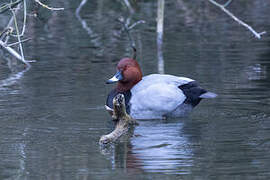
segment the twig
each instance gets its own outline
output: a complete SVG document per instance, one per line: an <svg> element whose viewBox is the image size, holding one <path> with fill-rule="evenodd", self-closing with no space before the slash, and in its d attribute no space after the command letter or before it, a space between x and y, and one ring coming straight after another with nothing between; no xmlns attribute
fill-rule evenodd
<svg viewBox="0 0 270 180"><path fill-rule="evenodd" d="M21 55L21 61L27 65L27 66L31 66L26 60L25 62L23 47L21 42L20 35L17 22L16 15L13 9L11 9L14 19L14 23L17 35L17 38L19 43L19 47Z"/></svg>
<svg viewBox="0 0 270 180"><path fill-rule="evenodd" d="M24 3L23 4L24 9L23 24L22 30L20 34L19 35L15 34L15 35L13 34L9 34L14 37L20 36L21 37L24 35L26 26L27 11L26 2L26 0L23 0ZM15 12L16 15L18 13L16 12L20 9L20 5L19 5ZM14 18L12 18L8 26L8 27L11 26L11 22L13 22Z"/></svg>
<svg viewBox="0 0 270 180"><path fill-rule="evenodd" d="M10 47L9 47L5 44L6 43L0 40L0 46L2 47L15 57L21 61L23 61L23 60L22 56L15 51L15 50Z"/></svg>
<svg viewBox="0 0 270 180"><path fill-rule="evenodd" d="M134 12L134 10L131 6L131 5L128 0L123 0L125 4L129 10L132 15Z"/></svg>
<svg viewBox="0 0 270 180"><path fill-rule="evenodd" d="M1 32L0 36L0 40L5 41L3 40L11 34L9 33L12 33L13 32L13 28L11 27L7 27L9 28L6 28L2 31L4 32Z"/></svg>
<svg viewBox="0 0 270 180"><path fill-rule="evenodd" d="M0 46L3 48L16 58L21 61L23 61L23 59L21 55L12 48L11 49L10 45L6 45L6 43L1 40L0 41ZM26 60L24 61L28 64L30 62L36 62L36 60ZM28 39L21 41L21 42L29 40L30 39ZM16 42L17 44L20 42Z"/></svg>
<svg viewBox="0 0 270 180"><path fill-rule="evenodd" d="M23 63L27 65L27 67L31 67L31 65L25 60L24 55L22 44L22 42L20 38L20 35L17 22L16 15L20 7L20 4L18 4L22 1L20 0L13 3L8 6L12 13L12 16L7 26L7 27L1 35L3 35L1 38L0 42L0 46L2 47L12 55L16 58L23 62ZM18 42L15 44L19 44L20 54L17 52L12 48L7 45L7 44L9 37L13 30L12 26L11 28L12 23L14 23L16 31L16 37L18 38ZM24 12L25 10L24 16L26 16L26 4L25 0L24 1ZM17 8L18 9L14 10L11 8L16 6L17 4ZM24 17L24 26L26 22L26 17ZM26 27L23 27L23 32L25 28ZM13 44L14 46L14 43Z"/></svg>
<svg viewBox="0 0 270 180"><path fill-rule="evenodd" d="M5 41L6 45L8 43L10 36L8 36L13 34L11 34L13 31L13 29L12 27L11 27L14 22L14 16L12 16L8 23L9 24L5 27L10 28L12 28L11 30L12 30L10 33L6 38ZM21 4L19 4L21 3L17 4L17 8L15 10L15 14L17 14L20 9ZM10 10L11 9L16 6L10 6Z"/></svg>
<svg viewBox="0 0 270 180"><path fill-rule="evenodd" d="M228 10L225 7L231 2L230 0L226 3L223 5L220 4L213 0L207 0L210 2L221 9L224 12L232 18L241 25L245 27L254 34L256 38L261 39L261 35L265 34L266 32L267 31L259 32L261 33L256 32L253 28L241 20L239 19L233 14Z"/></svg>
<svg viewBox="0 0 270 180"><path fill-rule="evenodd" d="M49 10L53 10L57 11L60 10L64 10L64 8L58 8L50 7L47 5L43 3L38 0L34 0L34 1L43 7L49 9Z"/></svg>
<svg viewBox="0 0 270 180"><path fill-rule="evenodd" d="M10 4L6 4L1 7L0 8L0 14L5 12L11 8L15 7L16 5L22 2L22 0L17 0L17 1L9 3Z"/></svg>
<svg viewBox="0 0 270 180"><path fill-rule="evenodd" d="M11 28L11 30L7 37L6 38L5 43L7 44L9 40L10 36L17 37L17 35L13 35L12 32L13 32L13 28L11 27L14 22L14 18L17 17L13 15L9 21L8 25L6 26L9 28ZM23 26L24 26L25 26L26 20L26 1L24 0L24 11L25 9L24 18L24 22ZM14 14L16 15L20 9L20 5L22 4L18 4L17 8L16 8L14 13L12 14L16 13ZM19 36L23 36L23 34L25 30L25 28L23 27L23 33ZM10 7L10 10L12 10L12 7Z"/></svg>
<svg viewBox="0 0 270 180"><path fill-rule="evenodd" d="M132 29L139 24L144 24L146 22L144 20L140 20L136 22L131 25L130 25L128 29L131 30Z"/></svg>
<svg viewBox="0 0 270 180"><path fill-rule="evenodd" d="M23 26L21 34L21 36L23 36L25 32L26 23L27 13L26 0L24 0L24 5L23 3L24 9L24 15Z"/></svg>
<svg viewBox="0 0 270 180"><path fill-rule="evenodd" d="M228 0L223 6L225 7L229 5L232 1L233 0Z"/></svg>
<svg viewBox="0 0 270 180"><path fill-rule="evenodd" d="M7 47L10 47L18 44L24 42L31 40L31 38L27 38L27 39L22 40L19 42L12 43L7 45Z"/></svg>
<svg viewBox="0 0 270 180"><path fill-rule="evenodd" d="M117 20L123 25L123 27L128 36L130 43L130 45L133 51L133 59L136 59L136 54L137 50L136 47L135 42L132 37L130 33L130 29L131 31L136 25L141 24L146 22L144 20L140 20L136 22L129 26L129 23L125 23L125 21L123 17L121 17Z"/></svg>

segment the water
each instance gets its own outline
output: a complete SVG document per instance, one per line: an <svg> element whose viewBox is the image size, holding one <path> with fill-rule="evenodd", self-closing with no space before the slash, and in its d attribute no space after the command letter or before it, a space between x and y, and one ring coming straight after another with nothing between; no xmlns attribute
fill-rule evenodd
<svg viewBox="0 0 270 180"><path fill-rule="evenodd" d="M135 14L131 15L120 1L101 0L93 2L85 2L77 16L75 12L79 5L80 1L58 1L49 5L57 7L65 7L65 11L55 13L40 8L40 18L28 17L27 36L33 39L25 44L25 53L28 59L36 60L30 70L10 80L7 85L5 79L12 75L5 60L1 58L0 116L0 179L60 179L215 179L270 179L270 109L270 74L270 41L268 33L260 40L255 39L250 33L212 5L203 1L192 3L177 1L166 2L163 50L165 73L181 76L185 76L198 80L203 87L219 94L218 98L201 102L188 118L149 121L139 121L140 125L135 127L134 136L129 139L125 139L110 147L103 149L97 144L100 136L111 131L112 127L109 116L103 108L106 96L113 86L105 85L105 81L115 72L115 65L120 58L131 54L127 35L120 32L121 26L114 20L120 16L129 16L132 21L144 19L147 23L136 28L133 33L138 49L138 59L144 74L158 73L155 26L156 2L140 1L133 5ZM229 8L237 15L259 31L270 30L269 15L269 1L257 0L259 1L233 2Z"/></svg>

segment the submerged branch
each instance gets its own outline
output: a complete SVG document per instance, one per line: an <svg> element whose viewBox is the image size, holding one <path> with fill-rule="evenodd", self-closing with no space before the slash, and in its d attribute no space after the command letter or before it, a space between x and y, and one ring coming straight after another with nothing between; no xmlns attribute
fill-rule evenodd
<svg viewBox="0 0 270 180"><path fill-rule="evenodd" d="M261 39L261 36L267 32L265 31L259 33L255 31L252 27L244 22L238 18L232 13L228 10L227 11L226 6L228 6L230 4L231 0L230 0L226 3L223 5L222 5L218 3L214 0L207 0L210 2L221 9L224 12L237 22L241 25L245 27L254 34L256 38Z"/></svg>
<svg viewBox="0 0 270 180"><path fill-rule="evenodd" d="M101 145L105 145L107 144L116 142L120 137L128 132L130 125L135 125L138 123L128 115L126 111L125 100L124 95L120 94L119 94L113 98L113 119L116 120L116 125L114 131L113 131L109 134L101 136L99 143Z"/></svg>

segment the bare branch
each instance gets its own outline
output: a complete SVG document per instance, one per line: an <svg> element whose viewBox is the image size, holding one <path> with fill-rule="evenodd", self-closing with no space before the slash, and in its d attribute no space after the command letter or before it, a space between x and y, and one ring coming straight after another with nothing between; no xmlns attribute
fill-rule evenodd
<svg viewBox="0 0 270 180"><path fill-rule="evenodd" d="M136 26L140 24L142 24L147 23L143 20L140 20L136 22L131 25L130 25L128 29L130 30L134 28Z"/></svg>
<svg viewBox="0 0 270 180"><path fill-rule="evenodd" d="M19 47L21 55L21 61L27 65L27 66L31 66L30 65L27 61L25 61L23 48L20 37L19 33L20 35L19 31L16 17L16 14L13 9L11 9L14 19L14 23L16 31L19 44Z"/></svg>
<svg viewBox="0 0 270 180"><path fill-rule="evenodd" d="M19 42L12 43L7 45L7 47L10 47L18 44L24 42L31 40L31 38L27 38L27 39L22 40Z"/></svg>
<svg viewBox="0 0 270 180"><path fill-rule="evenodd" d="M19 12L20 7L22 0L20 0L13 3L11 2L8 6L12 13L12 16L7 26L3 32L1 33L0 42L0 46L2 47L13 56L21 61L29 67L31 67L31 65L25 60L24 55L22 44L20 37L24 34L26 21L26 4L25 0L23 0L24 2L24 23L21 35L20 35L17 21L16 17L18 10ZM12 48L7 45L7 43L9 39L9 37L13 31L13 29L11 26L13 22L15 27L16 33L17 34L16 36L19 42L13 43L13 45L18 44L19 44L20 54ZM17 6L16 10L15 10L11 7L14 7Z"/></svg>
<svg viewBox="0 0 270 180"><path fill-rule="evenodd" d="M24 15L23 26L21 34L21 36L23 36L25 32L26 23L27 13L26 0L24 0L24 5L23 3L24 9Z"/></svg>
<svg viewBox="0 0 270 180"><path fill-rule="evenodd" d="M21 0L17 0L17 1L6 4L1 7L0 8L0 14L5 12L11 8L15 7L17 5L23 1Z"/></svg>
<svg viewBox="0 0 270 180"><path fill-rule="evenodd" d="M256 38L261 39L261 35L265 34L267 32L265 31L259 33L255 31L252 27L241 20L239 19L233 14L228 10L225 8L231 1L229 0L226 4L222 5L213 0L207 0L210 2L221 9L224 12L237 22L241 25L245 27L254 34Z"/></svg>
<svg viewBox="0 0 270 180"><path fill-rule="evenodd" d="M229 0L222 6L226 7L233 1L231 0Z"/></svg>
<svg viewBox="0 0 270 180"><path fill-rule="evenodd" d="M64 8L58 8L50 7L47 5L43 3L38 0L34 0L34 1L43 7L49 9L49 10L53 10L57 11L60 10L64 10Z"/></svg>
<svg viewBox="0 0 270 180"><path fill-rule="evenodd" d="M9 21L7 26L5 27L10 28L11 28L11 30L7 37L6 36L5 43L7 44L9 40L10 36L11 34L12 36L13 28L11 27L14 22L14 17L16 16L12 16ZM19 11L20 9L20 5L22 4L17 4L17 8L15 9L15 13L16 15ZM10 8L11 9L12 9L11 5Z"/></svg>
<svg viewBox="0 0 270 180"><path fill-rule="evenodd" d="M20 36L21 37L24 35L26 26L27 11L26 6L26 0L23 0L24 12L23 21L23 25L21 33L19 35L9 34L14 37ZM14 16L13 16L10 21L8 25L8 27L12 25L11 24L14 20ZM16 8L15 14L17 14L17 12L20 8L20 4L19 3L17 10Z"/></svg>
<svg viewBox="0 0 270 180"><path fill-rule="evenodd" d="M23 59L21 55L12 48L9 46L15 45L15 43L9 44L11 45L6 45L6 43L1 40L0 41L0 46L3 48L12 55L19 60L23 62ZM25 60L25 64L26 64L30 65L27 63L32 62L37 62L34 60ZM23 42L28 40L30 39L26 39L24 40L20 41ZM16 42L16 44L18 44L21 42Z"/></svg>
<svg viewBox="0 0 270 180"><path fill-rule="evenodd" d="M5 28L0 34L0 40L4 41L6 37L7 37L13 32L13 28L11 27L7 27L9 28Z"/></svg>
<svg viewBox="0 0 270 180"><path fill-rule="evenodd" d="M122 25L124 29L128 36L130 43L130 45L133 51L133 59L136 59L136 54L137 50L136 47L135 42L132 37L130 33L130 29L131 31L136 25L141 24L146 22L142 20L140 20L134 23L130 26L129 27L129 22L125 22L124 18L122 17L121 16L118 20Z"/></svg>
<svg viewBox="0 0 270 180"><path fill-rule="evenodd" d="M123 0L125 4L129 10L132 15L134 12L134 10L128 0Z"/></svg>
<svg viewBox="0 0 270 180"><path fill-rule="evenodd" d="M4 42L0 40L0 46L2 47L6 50L12 55L21 61L23 61L23 59L21 55L19 54L13 49L12 48L7 46Z"/></svg>
<svg viewBox="0 0 270 180"><path fill-rule="evenodd" d="M137 51L135 43L133 39L130 34L128 24L126 23L125 22L123 17L120 17L118 20L122 25L127 34L130 41L130 45L133 50L133 59L136 59L136 53Z"/></svg>

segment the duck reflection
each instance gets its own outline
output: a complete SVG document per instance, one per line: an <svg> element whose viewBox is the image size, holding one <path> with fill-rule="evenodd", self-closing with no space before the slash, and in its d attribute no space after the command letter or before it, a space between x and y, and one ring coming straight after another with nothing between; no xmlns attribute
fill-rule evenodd
<svg viewBox="0 0 270 180"><path fill-rule="evenodd" d="M120 142L114 145L111 155L112 157L112 164L113 168L123 168L125 171L134 173L145 172L179 173L189 173L193 162L193 148L191 145L190 138L192 135L185 134L185 126L183 122L176 120L171 120L163 121L165 120L149 121L139 121L140 126L137 126L131 138Z"/></svg>

